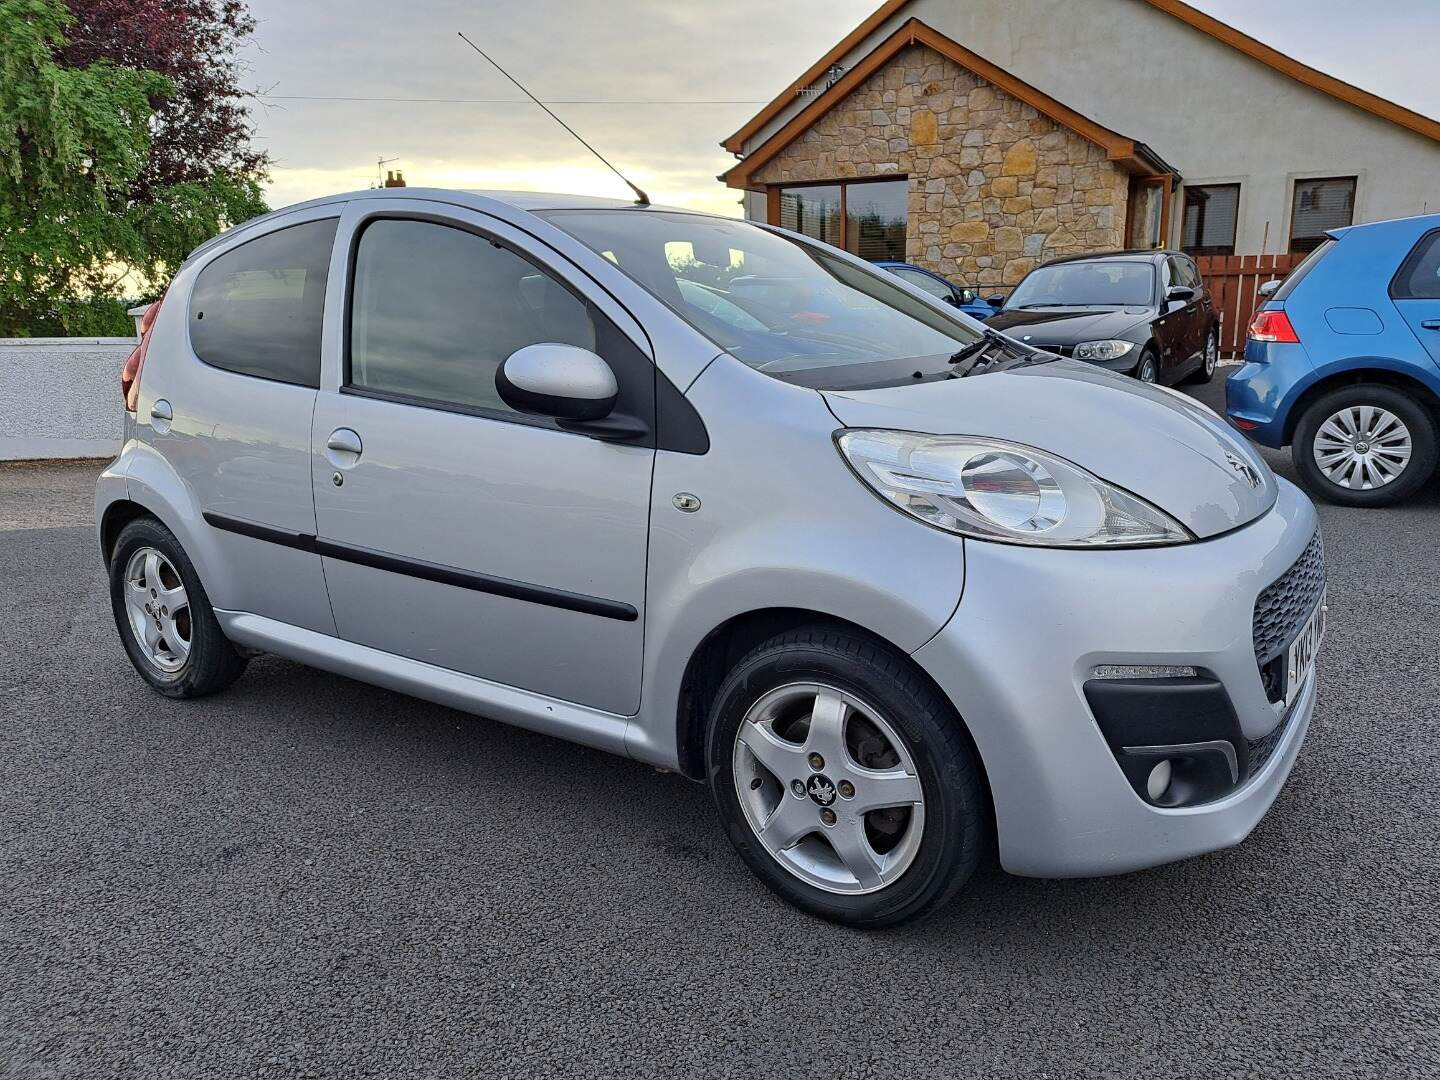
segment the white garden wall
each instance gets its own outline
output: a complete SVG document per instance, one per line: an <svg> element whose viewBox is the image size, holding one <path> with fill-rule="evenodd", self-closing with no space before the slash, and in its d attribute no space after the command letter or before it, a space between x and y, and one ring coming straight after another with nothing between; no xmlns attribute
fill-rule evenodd
<svg viewBox="0 0 1440 1080"><path fill-rule="evenodd" d="M107 457L119 452L123 427L123 406L118 375L125 359L135 345L135 338L35 338L31 339L0 339L0 460Z"/></svg>

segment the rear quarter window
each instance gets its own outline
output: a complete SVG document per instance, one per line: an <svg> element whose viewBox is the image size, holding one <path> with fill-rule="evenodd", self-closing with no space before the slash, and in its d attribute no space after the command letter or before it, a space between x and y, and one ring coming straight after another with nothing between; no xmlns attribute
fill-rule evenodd
<svg viewBox="0 0 1440 1080"><path fill-rule="evenodd" d="M235 373L310 387L318 387L324 303L329 266L338 219L330 218L287 227L250 240L214 259L199 272L191 293L189 319L191 348L205 364Z"/></svg>
<svg viewBox="0 0 1440 1080"><path fill-rule="evenodd" d="M1440 299L1440 228L1424 235L1402 264L1391 285L1391 296L1396 299Z"/></svg>

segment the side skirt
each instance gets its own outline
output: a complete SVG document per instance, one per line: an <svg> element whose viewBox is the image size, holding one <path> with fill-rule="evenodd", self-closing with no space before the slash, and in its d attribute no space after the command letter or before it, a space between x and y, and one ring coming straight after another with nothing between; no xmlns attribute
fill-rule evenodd
<svg viewBox="0 0 1440 1080"><path fill-rule="evenodd" d="M245 612L216 610L215 614L226 636L236 644L272 653L311 666L453 708L627 757L624 734L631 721L627 718L418 661Z"/></svg>

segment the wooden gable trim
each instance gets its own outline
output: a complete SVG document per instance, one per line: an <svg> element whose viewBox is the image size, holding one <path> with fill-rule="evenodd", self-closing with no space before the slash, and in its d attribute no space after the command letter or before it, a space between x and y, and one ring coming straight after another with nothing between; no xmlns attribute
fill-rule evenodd
<svg viewBox="0 0 1440 1080"><path fill-rule="evenodd" d="M1194 28L1281 73L1305 85L1428 138L1440 142L1440 122L1408 109L1302 63L1179 0L1145 0L1149 5L1174 17Z"/></svg>
<svg viewBox="0 0 1440 1080"><path fill-rule="evenodd" d="M923 44L1002 91L1032 107L1042 115L1105 149L1109 159L1120 163L1131 172L1150 175L1157 171L1147 157L1137 154L1136 142L1103 126L1043 93L950 39L917 19L911 19L846 72L840 79L722 177L733 188L751 188L754 174L905 48Z"/></svg>
<svg viewBox="0 0 1440 1080"><path fill-rule="evenodd" d="M1179 0L1142 0L1147 4L1180 20L1193 28L1310 87L1430 139L1440 141L1440 122L1361 89L1302 63ZM810 85L907 4L910 0L888 0L741 128L722 142L724 149L736 154L744 153L745 144L792 103L799 91Z"/></svg>
<svg viewBox="0 0 1440 1080"><path fill-rule="evenodd" d="M722 147L732 153L739 154L744 152L744 144L795 100L799 92L814 83L835 63L863 41L893 14L907 4L910 0L887 0L882 5L742 127L722 142Z"/></svg>

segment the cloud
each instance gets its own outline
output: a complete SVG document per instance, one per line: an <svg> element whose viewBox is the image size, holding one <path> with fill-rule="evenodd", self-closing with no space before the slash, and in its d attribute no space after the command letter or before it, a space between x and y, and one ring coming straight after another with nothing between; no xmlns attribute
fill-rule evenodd
<svg viewBox="0 0 1440 1080"><path fill-rule="evenodd" d="M395 157L412 185L555 190L628 198L624 185L455 36L462 29L519 77L658 202L738 214L738 195L714 179L734 162L717 144L873 10L879 0L725 0L610 0L606 4L537 0L250 0L260 26L248 55L253 83L273 96L255 112L257 135L275 159L270 195L273 206L367 186L375 180L377 157ZM1332 73L1420 110L1438 110L1430 44L1440 32L1440 7L1431 0L1396 0L1356 26L1350 0L1192 0L1197 6ZM315 101L281 99L290 95L512 99L508 103ZM572 99L616 99L707 104L557 104Z"/></svg>

